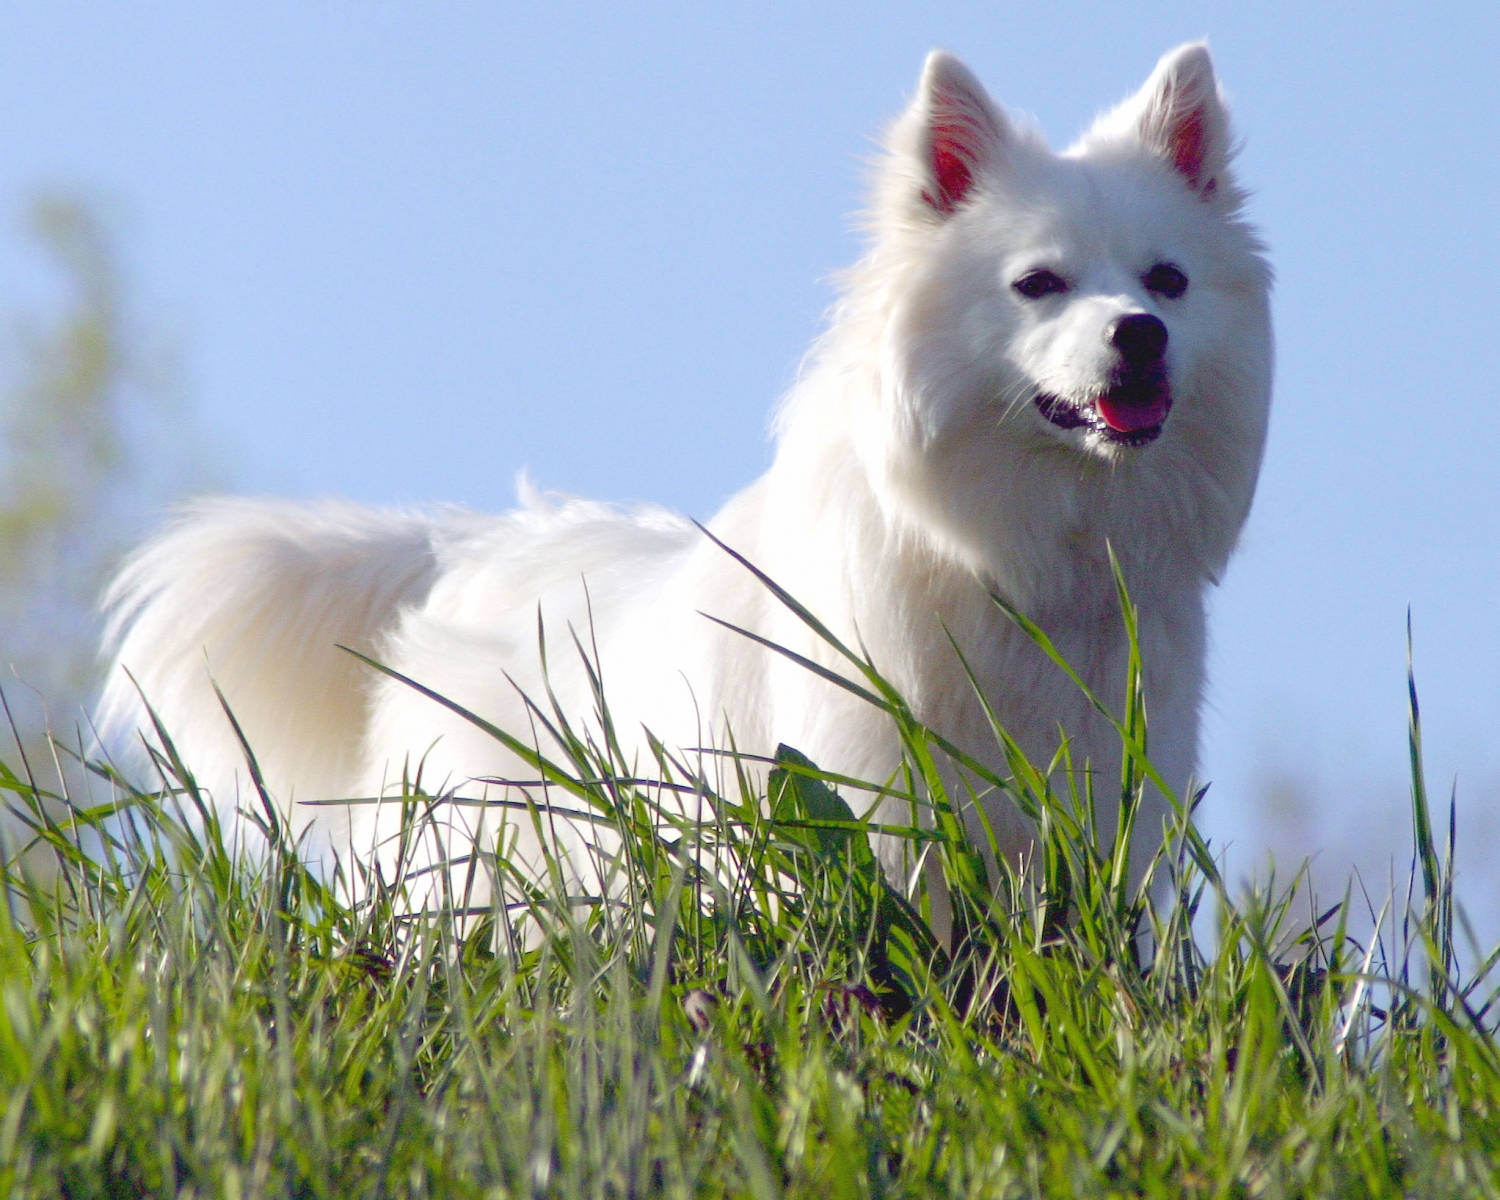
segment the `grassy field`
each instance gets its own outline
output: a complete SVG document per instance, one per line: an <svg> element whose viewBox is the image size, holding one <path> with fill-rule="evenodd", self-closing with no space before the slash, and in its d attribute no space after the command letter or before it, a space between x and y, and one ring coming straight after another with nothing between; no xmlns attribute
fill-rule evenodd
<svg viewBox="0 0 1500 1200"><path fill-rule="evenodd" d="M569 895L563 879L509 882L510 905L476 911L463 898L414 914L403 874L355 889L307 871L269 802L250 805L235 834L224 829L167 742L157 793L103 781L110 803L42 797L25 762L0 780L37 835L30 855L10 860L0 941L0 1191L9 1196L815 1196L1483 1197L1500 1193L1500 1064L1487 963L1455 946L1450 821L1434 823L1421 781L1420 729L1412 703L1414 865L1410 892L1373 903L1377 937L1357 942L1347 929L1369 901L1358 893L1320 913L1272 894L1233 897L1184 813L1153 870L1161 906L1130 885L1123 839L1095 847L1093 812L1118 805L1125 832L1150 774L1136 672L1121 707L1122 777L1088 786L1064 759L1038 769L1007 745L1007 771L995 774L921 726L883 680L851 654L851 678L902 732L907 769L878 788L829 778L787 747L769 764L661 756L646 780L561 714L539 710L564 751L532 759L538 804L589 810L611 833L606 897ZM924 817L903 835L940 864L955 902L957 948L940 947L928 931L924 896L899 894L877 868L860 815L881 792L903 796ZM958 813L986 788L1002 788L1036 820L1040 850L1034 870L992 872L960 832ZM474 860L471 870L505 874L505 863ZM701 798L711 819L687 821Z"/></svg>

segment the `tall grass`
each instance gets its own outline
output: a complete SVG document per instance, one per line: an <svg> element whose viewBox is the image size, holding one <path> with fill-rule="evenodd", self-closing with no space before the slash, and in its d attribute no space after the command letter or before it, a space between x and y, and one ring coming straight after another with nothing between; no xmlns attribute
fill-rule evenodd
<svg viewBox="0 0 1500 1200"><path fill-rule="evenodd" d="M12 1196L1105 1196L1488 1196L1500 1192L1500 1074L1489 960L1457 952L1450 810L1442 856L1423 780L1419 716L1412 688L1413 889L1387 899L1369 941L1350 934L1353 900L1305 914L1293 890L1232 896L1183 804L1144 882L1130 872L1128 839L1146 787L1162 786L1149 762L1138 656L1114 716L1123 751L1120 779L1100 783L1067 756L1035 765L997 725L998 755L972 756L926 727L872 665L824 632L850 669L829 679L886 711L904 746L903 769L888 782L836 779L787 746L770 761L657 750L646 778L614 739L603 702L588 722L539 702L533 713L545 742L507 741L537 775L521 820L581 811L600 828L595 895L560 868L521 879L493 852L453 860L437 892L415 869L353 880L310 870L268 796L225 825L162 730L159 789L141 790L94 762L102 800L47 794L29 761L0 777L50 868L8 846L0 940L0 1188ZM966 813L989 788L1002 790L1036 823L1038 852L1029 868L989 859L964 834ZM930 931L930 896L889 883L870 848L869 834L906 839L913 860L934 860L951 897L955 936L943 945ZM876 830L866 815L882 797L903 800L914 820ZM482 907L465 890L484 871L506 884ZM432 817L434 798L411 794L412 836ZM1101 805L1117 806L1114 838L1095 841Z"/></svg>

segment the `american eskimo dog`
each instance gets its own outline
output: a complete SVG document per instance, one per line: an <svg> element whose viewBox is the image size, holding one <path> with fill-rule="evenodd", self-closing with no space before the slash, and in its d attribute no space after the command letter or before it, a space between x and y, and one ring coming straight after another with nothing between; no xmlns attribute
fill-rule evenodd
<svg viewBox="0 0 1500 1200"><path fill-rule="evenodd" d="M974 753L995 742L955 644L1002 722L1036 761L1048 762L1066 732L1076 761L1117 773L1118 740L1073 684L991 600L994 592L1041 626L1099 696L1119 696L1128 652L1108 555L1112 547L1138 606L1153 760L1172 787L1186 786L1194 767L1205 648L1204 592L1224 568L1252 500L1267 425L1272 362L1268 269L1231 168L1234 140L1206 46L1192 43L1166 54L1143 87L1061 154L996 106L972 74L946 52L928 57L913 101L891 128L867 215L869 242L804 370L777 412L775 464L710 521L707 528L873 661L931 727ZM293 826L333 853L368 851L390 829L376 807L305 806L296 801L388 795L419 768L426 793L474 797L528 771L482 729L336 648L357 649L501 727L532 736L523 697L552 693L574 715L594 710L590 680L565 630L575 630L596 656L618 734L647 761L645 728L669 747L733 744L753 753L791 744L829 771L879 782L898 768L900 746L886 716L818 675L707 618L711 615L838 671L848 668L738 560L678 514L539 495L523 482L520 508L499 516L226 498L193 503L126 564L107 594L113 665L99 712L106 745L139 745L144 696L221 807L243 802L245 754L212 689L216 681ZM986 815L1004 853L1024 855L1032 831L1004 797L989 797ZM495 810L455 806L454 824L494 844ZM512 855L535 866L537 838L524 821ZM583 854L584 832L557 828L558 852ZM538 647L538 614L554 637L545 675ZM1159 828L1165 800L1137 828ZM893 871L901 847L882 848Z"/></svg>

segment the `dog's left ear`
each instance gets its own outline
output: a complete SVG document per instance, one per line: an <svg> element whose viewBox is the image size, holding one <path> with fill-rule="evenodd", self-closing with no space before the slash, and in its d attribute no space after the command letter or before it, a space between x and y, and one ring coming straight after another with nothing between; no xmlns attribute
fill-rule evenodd
<svg viewBox="0 0 1500 1200"><path fill-rule="evenodd" d="M916 205L915 211L928 218L947 219L968 200L984 174L994 167L1008 137L1008 124L977 79L958 58L940 49L928 55L915 96L891 130L887 141L892 155L885 173L885 181L904 202Z"/></svg>
<svg viewBox="0 0 1500 1200"><path fill-rule="evenodd" d="M961 61L944 51L933 51L926 61L915 104L922 118L921 149L927 184L921 198L943 217L951 214L967 197L979 174L990 166L1002 140L1002 119L982 85Z"/></svg>
<svg viewBox="0 0 1500 1200"><path fill-rule="evenodd" d="M1164 158L1197 194L1208 200L1228 184L1227 173L1233 150L1228 111L1221 95L1206 43L1188 43L1165 54L1142 89L1118 109L1102 118L1094 135L1130 132L1145 147Z"/></svg>

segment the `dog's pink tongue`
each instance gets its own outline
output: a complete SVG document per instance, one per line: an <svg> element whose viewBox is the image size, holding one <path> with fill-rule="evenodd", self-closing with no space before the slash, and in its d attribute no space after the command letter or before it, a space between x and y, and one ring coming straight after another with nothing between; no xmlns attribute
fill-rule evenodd
<svg viewBox="0 0 1500 1200"><path fill-rule="evenodd" d="M1161 425L1167 416L1168 404L1165 394L1159 393L1144 402L1123 402L1110 394L1101 395L1097 402L1098 412L1109 427L1118 432L1131 433Z"/></svg>

